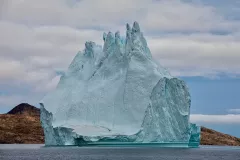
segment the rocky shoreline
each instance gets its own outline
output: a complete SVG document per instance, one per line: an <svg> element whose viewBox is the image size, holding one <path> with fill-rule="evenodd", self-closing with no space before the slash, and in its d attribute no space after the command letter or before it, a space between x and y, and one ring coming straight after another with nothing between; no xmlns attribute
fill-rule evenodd
<svg viewBox="0 0 240 160"><path fill-rule="evenodd" d="M0 144L16 144L14 143L21 144L43 144L44 142L44 135L40 122L40 110L37 108L28 104L24 103L21 104L13 108L12 110L5 114L0 114ZM225 134L203 127L201 127L201 145L208 145L231 146L240 146L240 138Z"/></svg>

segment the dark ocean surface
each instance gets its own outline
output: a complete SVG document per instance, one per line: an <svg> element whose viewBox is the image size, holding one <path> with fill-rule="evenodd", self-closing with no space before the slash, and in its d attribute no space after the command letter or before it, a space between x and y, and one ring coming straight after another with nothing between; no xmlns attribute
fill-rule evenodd
<svg viewBox="0 0 240 160"><path fill-rule="evenodd" d="M155 159L164 160L240 160L240 147L224 147L206 146L202 146L199 148L186 149L182 148L162 148L147 146L149 147L43 147L43 145L8 145L0 144L0 160L129 160L157 160Z"/></svg>

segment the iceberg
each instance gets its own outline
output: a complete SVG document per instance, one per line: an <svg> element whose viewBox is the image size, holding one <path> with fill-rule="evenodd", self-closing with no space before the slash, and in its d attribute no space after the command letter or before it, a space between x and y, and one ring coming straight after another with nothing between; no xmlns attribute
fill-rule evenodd
<svg viewBox="0 0 240 160"><path fill-rule="evenodd" d="M191 100L189 92L185 82L174 77L163 67L154 60L151 54L150 50L137 22L134 22L132 28L128 23L126 26L126 37L121 37L119 32L103 34L103 39L104 43L103 47L92 42L85 42L85 49L77 54L69 66L67 71L62 75L58 84L55 90L45 96L40 102L41 118L41 123L44 130L46 146L63 145L75 145L79 146L92 145L145 145L152 144L160 146L198 147L200 138L200 128L194 124L189 123L189 119Z"/></svg>

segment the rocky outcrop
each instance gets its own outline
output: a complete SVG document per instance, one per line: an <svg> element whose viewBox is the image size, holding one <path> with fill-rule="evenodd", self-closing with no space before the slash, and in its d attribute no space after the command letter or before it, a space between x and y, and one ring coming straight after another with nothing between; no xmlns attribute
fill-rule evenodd
<svg viewBox="0 0 240 160"><path fill-rule="evenodd" d="M210 145L227 146L240 146L240 138L235 137L230 135L215 131L215 130L210 129L203 127L201 127L201 145Z"/></svg>
<svg viewBox="0 0 240 160"><path fill-rule="evenodd" d="M44 136L42 128L40 122L40 114L39 116L40 111L39 109L35 107L25 103L22 103L14 108L6 114L0 114L0 144L10 144L14 143L27 144L39 144L44 143Z"/></svg>
<svg viewBox="0 0 240 160"><path fill-rule="evenodd" d="M33 106L26 103L22 103L18 105L8 112L7 114L16 115L23 115L36 116L40 116L40 110L37 108Z"/></svg>
<svg viewBox="0 0 240 160"><path fill-rule="evenodd" d="M44 136L42 128L41 127L39 114L38 117L37 115L40 111L39 109L33 106L29 108L28 109L24 107L26 110L23 114L19 114L24 112L21 110L12 114L0 114L0 144L10 144L14 143L27 144L43 144L44 142ZM240 138L239 138L225 134L203 127L201 127L201 145L209 145L230 146L240 146ZM29 115L28 111L29 112L30 110L31 114ZM15 108L14 106L13 110L17 110ZM28 104L24 106L30 106ZM36 115L36 116L32 116L32 115Z"/></svg>

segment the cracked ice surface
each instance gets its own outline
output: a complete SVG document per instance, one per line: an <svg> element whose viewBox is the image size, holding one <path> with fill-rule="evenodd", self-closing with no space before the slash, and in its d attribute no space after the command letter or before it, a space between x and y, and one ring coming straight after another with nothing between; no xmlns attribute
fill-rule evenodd
<svg viewBox="0 0 240 160"><path fill-rule="evenodd" d="M190 96L187 87L184 82L171 76L169 72L155 61L152 57L150 50L137 22L134 22L132 29L127 23L126 30L126 38L121 37L119 32L114 33L103 34L104 47L100 46L92 42L86 42L84 50L76 55L65 74L61 78L59 83L54 91L45 96L41 102L41 120L44 131L46 145L76 145L80 143L75 141L82 137L84 142L93 142L113 140L116 142L135 142L139 143L152 142L181 142L188 143L190 139L192 130L189 122L190 104ZM196 132L196 137L194 142L199 141L199 137Z"/></svg>

